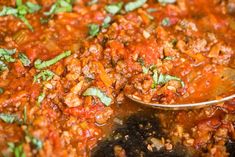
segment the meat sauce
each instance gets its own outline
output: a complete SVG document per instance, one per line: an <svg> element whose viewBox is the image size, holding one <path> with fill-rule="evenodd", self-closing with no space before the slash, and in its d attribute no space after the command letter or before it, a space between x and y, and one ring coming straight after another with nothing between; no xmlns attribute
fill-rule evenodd
<svg viewBox="0 0 235 157"><path fill-rule="evenodd" d="M99 143L103 139L110 135L118 121L120 125L122 120L140 111L145 111L154 115L158 118L161 124L161 128L168 139L162 138L162 148L170 152L179 143L192 150L196 150L200 156L230 156L225 144L235 139L234 127L235 123L235 100L202 109L179 111L164 111L144 108L130 101L124 96L124 92L130 93L144 101L151 102L158 102L167 104L197 102L219 98L235 93L235 83L225 78L230 75L234 78L235 58L234 54L235 46L235 2L231 0L178 0L174 1L150 0L123 1L91 0L45 0L13 1L0 1L0 152L0 156L90 156L92 151ZM126 156L125 149L115 145L113 149L115 156ZM145 150L152 151L149 147Z"/></svg>

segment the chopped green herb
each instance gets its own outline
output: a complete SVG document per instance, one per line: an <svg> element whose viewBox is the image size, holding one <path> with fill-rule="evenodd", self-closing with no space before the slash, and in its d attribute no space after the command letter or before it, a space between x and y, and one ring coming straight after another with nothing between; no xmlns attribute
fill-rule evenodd
<svg viewBox="0 0 235 157"><path fill-rule="evenodd" d="M153 77L152 75L153 81L151 89L152 88L156 88L156 87L158 83L158 73L157 69L154 69L153 72Z"/></svg>
<svg viewBox="0 0 235 157"><path fill-rule="evenodd" d="M115 14L119 13L122 8L123 4L123 2L119 2L117 3L111 4L106 6L105 9L108 13L115 15Z"/></svg>
<svg viewBox="0 0 235 157"><path fill-rule="evenodd" d="M167 61L172 60L175 58L171 56L168 56L163 59L164 60L169 60Z"/></svg>
<svg viewBox="0 0 235 157"><path fill-rule="evenodd" d="M42 71L38 74L34 76L33 83L38 82L36 83L40 83L40 79L42 79L44 81L48 81L52 79L55 74L51 71L49 70L44 70Z"/></svg>
<svg viewBox="0 0 235 157"><path fill-rule="evenodd" d="M21 53L19 53L19 56L18 56L20 60L24 66L29 66L31 63L27 56L25 54Z"/></svg>
<svg viewBox="0 0 235 157"><path fill-rule="evenodd" d="M163 19L161 23L162 26L170 26L171 24L170 19L167 17Z"/></svg>
<svg viewBox="0 0 235 157"><path fill-rule="evenodd" d="M139 57L138 59L137 57L137 62L139 62L142 67L142 70L144 74L148 74L149 70L149 68L145 66L145 64L143 58Z"/></svg>
<svg viewBox="0 0 235 157"><path fill-rule="evenodd" d="M99 89L95 87L90 87L92 88L88 88L83 94L83 96L95 96L99 98L101 102L107 106L109 106L111 104L112 100L111 98L110 98L103 92Z"/></svg>
<svg viewBox="0 0 235 157"><path fill-rule="evenodd" d="M0 12L0 16L12 15L16 16L18 12L18 10L14 8L10 7L8 7L4 6L2 10Z"/></svg>
<svg viewBox="0 0 235 157"><path fill-rule="evenodd" d="M173 39L169 42L174 46L176 46L176 45L178 41L177 39Z"/></svg>
<svg viewBox="0 0 235 157"><path fill-rule="evenodd" d="M28 107L24 106L24 110L23 114L24 113L23 121L26 125L27 119L27 108Z"/></svg>
<svg viewBox="0 0 235 157"><path fill-rule="evenodd" d="M23 149L23 145L22 144L16 145L15 143L9 142L8 145L9 150L13 153L15 157L26 157L26 156Z"/></svg>
<svg viewBox="0 0 235 157"><path fill-rule="evenodd" d="M93 37L97 36L100 30L100 28L98 24L89 24L88 26L89 30L89 34L92 38Z"/></svg>
<svg viewBox="0 0 235 157"><path fill-rule="evenodd" d="M175 3L177 1L175 0L158 0L159 3L164 4L168 4Z"/></svg>
<svg viewBox="0 0 235 157"><path fill-rule="evenodd" d="M138 61L141 65L142 66L146 65L145 64L144 60L142 59L144 58L138 57L137 59L137 63Z"/></svg>
<svg viewBox="0 0 235 157"><path fill-rule="evenodd" d="M24 5L21 0L17 0L16 3L16 8L8 7L3 7L3 8L0 13L0 16L12 15L22 20L28 28L32 31L33 31L33 28L29 22L25 17L25 15L29 13L33 13L39 11L41 8L42 7L38 5L30 2L26 2Z"/></svg>
<svg viewBox="0 0 235 157"><path fill-rule="evenodd" d="M18 118L16 115L10 114L0 113L0 119L6 123L12 123L20 120Z"/></svg>
<svg viewBox="0 0 235 157"><path fill-rule="evenodd" d="M11 49L13 50L8 49L4 49L0 48L0 59L4 60L8 62L13 62L16 60L10 56L13 55L16 51L16 49Z"/></svg>
<svg viewBox="0 0 235 157"><path fill-rule="evenodd" d="M40 19L40 23L43 24L45 24L49 22L50 18L45 18L41 17Z"/></svg>
<svg viewBox="0 0 235 157"><path fill-rule="evenodd" d="M42 69L50 66L56 63L62 59L71 55L71 51L66 51L60 54L54 58L50 60L46 61L43 61L39 59L37 59L34 63L35 68L40 69Z"/></svg>
<svg viewBox="0 0 235 157"><path fill-rule="evenodd" d="M46 95L44 94L46 93L41 93L38 97L37 103L39 106L44 99Z"/></svg>
<svg viewBox="0 0 235 157"><path fill-rule="evenodd" d="M0 72L5 70L8 69L7 65L2 61L0 59Z"/></svg>
<svg viewBox="0 0 235 157"><path fill-rule="evenodd" d="M164 74L160 74L158 80L158 84L160 85L165 84L171 80L181 81L180 82L182 87L186 86L184 84L184 83L180 78L173 76L165 74L164 76Z"/></svg>
<svg viewBox="0 0 235 157"><path fill-rule="evenodd" d="M65 12L71 12L72 10L72 0L57 0L51 7L49 11L44 13L44 15L49 16L53 14L55 14Z"/></svg>
<svg viewBox="0 0 235 157"><path fill-rule="evenodd" d="M29 13L33 13L39 11L41 8L41 6L37 4L35 4L31 2L27 1L29 2L26 2L26 6L28 7L28 11Z"/></svg>
<svg viewBox="0 0 235 157"><path fill-rule="evenodd" d="M2 88L0 88L0 93L1 95L4 91L4 89Z"/></svg>
<svg viewBox="0 0 235 157"><path fill-rule="evenodd" d="M150 69L144 66L142 66L142 70L144 74L148 74L149 70Z"/></svg>
<svg viewBox="0 0 235 157"><path fill-rule="evenodd" d="M102 26L102 28L107 28L109 25L111 21L112 20L110 16L107 16L104 20Z"/></svg>
<svg viewBox="0 0 235 157"><path fill-rule="evenodd" d="M92 0L88 2L89 7L90 6L95 4L99 1L97 0Z"/></svg>
<svg viewBox="0 0 235 157"><path fill-rule="evenodd" d="M39 150L40 149L43 147L43 142L40 140L34 137L31 137L31 142L35 147L35 148Z"/></svg>
<svg viewBox="0 0 235 157"><path fill-rule="evenodd" d="M148 1L146 0L137 0L133 2L128 2L125 6L125 11L128 12L132 11L140 7L146 3Z"/></svg>
<svg viewBox="0 0 235 157"><path fill-rule="evenodd" d="M152 13L152 12L156 12L158 10L155 8L149 8L148 7L147 12Z"/></svg>

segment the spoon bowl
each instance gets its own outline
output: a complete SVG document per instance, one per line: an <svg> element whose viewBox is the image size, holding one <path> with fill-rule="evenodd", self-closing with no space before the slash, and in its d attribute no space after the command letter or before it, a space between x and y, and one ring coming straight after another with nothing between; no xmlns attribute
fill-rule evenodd
<svg viewBox="0 0 235 157"><path fill-rule="evenodd" d="M129 98L131 100L145 106L159 109L172 110L176 110L195 109L205 107L212 105L218 104L227 101L235 99L235 69L227 67L223 67L218 71L219 75L214 76L222 80L217 83L215 88L213 88L213 90L206 91L204 92L209 94L210 98L205 101L195 102L191 102L181 103L182 101L180 103L170 104L166 104L154 102L146 102L135 96L127 93L125 93L125 96Z"/></svg>

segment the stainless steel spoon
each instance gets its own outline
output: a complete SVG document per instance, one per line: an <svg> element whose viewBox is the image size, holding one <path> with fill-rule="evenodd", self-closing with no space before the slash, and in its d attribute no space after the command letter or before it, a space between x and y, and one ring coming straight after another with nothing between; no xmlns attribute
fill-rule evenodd
<svg viewBox="0 0 235 157"><path fill-rule="evenodd" d="M129 98L129 99L142 105L154 108L169 110L179 110L190 109L194 109L198 108L207 107L210 105L218 104L227 101L234 99L235 99L235 93L234 93L231 95L224 97L220 99L215 100L211 100L202 102L191 103L179 104L163 104L159 103L145 102L141 100L136 98L133 96L129 94L125 93L125 96ZM235 92L235 69L226 67L221 70L220 74L219 78L220 77L228 81L231 81L231 89L234 89ZM214 88L215 97L227 92L227 87L226 89L222 83L220 85L219 83L215 89ZM204 91L207 92L209 91Z"/></svg>
<svg viewBox="0 0 235 157"><path fill-rule="evenodd" d="M160 109L171 110L178 110L193 109L205 107L209 107L207 106L217 104L230 100L231 100L235 98L235 94L228 96L218 100L214 100L202 102L196 103L177 104L161 104L157 103L145 102L141 100L139 100L135 98L131 95L124 94L127 96L125 97L127 97L133 101L143 105L146 106Z"/></svg>

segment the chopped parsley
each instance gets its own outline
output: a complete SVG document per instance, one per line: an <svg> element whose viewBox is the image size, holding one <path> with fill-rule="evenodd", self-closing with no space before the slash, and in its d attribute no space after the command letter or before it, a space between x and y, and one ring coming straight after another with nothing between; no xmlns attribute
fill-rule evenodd
<svg viewBox="0 0 235 157"><path fill-rule="evenodd" d="M51 7L49 11L44 13L44 15L48 16L59 13L67 12L71 12L72 10L72 0L57 0Z"/></svg>
<svg viewBox="0 0 235 157"><path fill-rule="evenodd" d="M109 106L111 104L112 100L110 97L109 97L103 92L99 89L95 87L91 87L87 89L83 94L83 96L95 96L99 98L100 100L104 105Z"/></svg>
<svg viewBox="0 0 235 157"><path fill-rule="evenodd" d="M89 30L89 34L92 38L93 37L97 36L100 30L100 28L98 24L89 24L88 26Z"/></svg>
<svg viewBox="0 0 235 157"><path fill-rule="evenodd" d="M18 57L19 57L20 60L24 66L28 66L32 63L31 62L28 57L24 54L23 53L19 53Z"/></svg>
<svg viewBox="0 0 235 157"><path fill-rule="evenodd" d="M15 122L19 122L19 117L18 119L17 115L11 114L0 113L0 119L6 123L10 123L10 124Z"/></svg>
<svg viewBox="0 0 235 157"><path fill-rule="evenodd" d="M25 16L25 15L29 13L33 13L39 11L41 8L41 6L37 4L35 4L31 2L25 2L27 3L23 4L22 0L16 0L16 8L8 7L4 6L2 10L0 12L0 16L12 15L20 19L22 20L20 21L23 21L26 26L32 31L33 31L33 28Z"/></svg>
<svg viewBox="0 0 235 157"><path fill-rule="evenodd" d="M123 2L117 2L119 3L114 3L106 6L105 9L108 13L115 15L115 14L119 13L122 8L123 4Z"/></svg>
<svg viewBox="0 0 235 157"><path fill-rule="evenodd" d="M42 71L36 75L34 76L33 83L38 82L36 83L40 83L40 79L44 81L48 81L52 79L55 74L51 71L49 70L44 70Z"/></svg>
<svg viewBox="0 0 235 157"><path fill-rule="evenodd" d="M147 2L147 0L135 0L137 1L129 2L125 5L125 11L128 12L132 11L138 8L139 8Z"/></svg>
<svg viewBox="0 0 235 157"><path fill-rule="evenodd" d="M71 55L71 51L66 51L60 54L54 58L47 61L43 61L39 59L37 59L34 63L35 68L39 69L43 69L52 65L56 63L64 58L65 58Z"/></svg>
<svg viewBox="0 0 235 157"><path fill-rule="evenodd" d="M23 144L22 143L17 145L17 144L10 142L9 141L8 146L9 150L13 153L15 157L26 157L26 155L23 149Z"/></svg>

